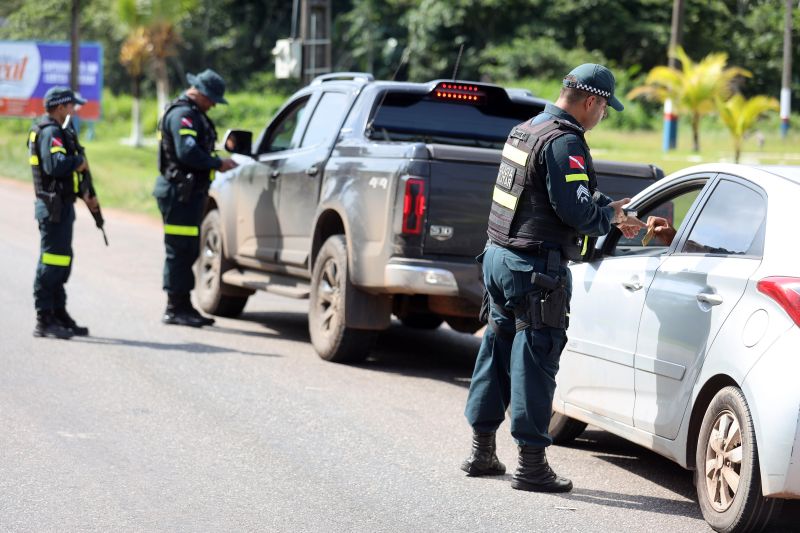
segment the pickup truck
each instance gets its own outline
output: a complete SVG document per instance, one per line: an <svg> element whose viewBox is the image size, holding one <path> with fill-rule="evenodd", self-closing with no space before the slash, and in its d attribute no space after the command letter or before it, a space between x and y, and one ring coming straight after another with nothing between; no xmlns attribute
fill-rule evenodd
<svg viewBox="0 0 800 533"><path fill-rule="evenodd" d="M364 360L378 332L389 327L392 314L408 327L436 328L444 321L455 330L472 333L482 326L477 318L483 290L480 271L475 259L485 245L488 214L502 147L512 126L538 114L547 102L523 90L482 83L446 80L423 83L380 81L365 73L335 73L321 76L292 96L254 141L251 131L229 130L223 142L240 166L219 176L213 181L201 229L201 254L196 267L198 303L205 312L231 317L241 314L249 296L260 289L294 298L309 298L309 327L312 344L322 358L340 363ZM596 161L600 189L613 197L631 196L664 175L659 168L647 165Z"/></svg>

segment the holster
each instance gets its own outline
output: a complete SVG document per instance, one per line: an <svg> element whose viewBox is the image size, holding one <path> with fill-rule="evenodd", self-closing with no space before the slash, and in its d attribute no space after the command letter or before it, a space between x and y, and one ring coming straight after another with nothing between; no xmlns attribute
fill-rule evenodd
<svg viewBox="0 0 800 533"><path fill-rule="evenodd" d="M167 177L170 181L177 184L177 198L180 203L188 203L195 189L196 181L194 174L190 172L186 173L176 170Z"/></svg>
<svg viewBox="0 0 800 533"><path fill-rule="evenodd" d="M545 327L564 329L568 328L568 296L566 284L566 279L558 275L558 267L560 260L560 255L558 251L551 251L548 256L547 273L533 272L531 279L535 289L528 293L525 305L515 312L517 331L529 327L536 329L541 329Z"/></svg>
<svg viewBox="0 0 800 533"><path fill-rule="evenodd" d="M58 192L42 192L37 196L45 203L48 213L48 221L54 223L58 223L61 221L61 217L63 206L63 202L61 196Z"/></svg>

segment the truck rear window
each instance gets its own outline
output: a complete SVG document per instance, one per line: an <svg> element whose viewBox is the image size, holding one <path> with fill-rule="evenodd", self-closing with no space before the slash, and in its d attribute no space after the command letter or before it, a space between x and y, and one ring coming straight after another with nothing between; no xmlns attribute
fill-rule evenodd
<svg viewBox="0 0 800 533"><path fill-rule="evenodd" d="M512 103L504 93L500 96L496 93L481 104L457 103L435 99L428 95L400 93L388 93L380 104L368 126L366 133L370 139L381 141L420 142L501 149L511 129L518 124L536 115L544 109L540 106Z"/></svg>

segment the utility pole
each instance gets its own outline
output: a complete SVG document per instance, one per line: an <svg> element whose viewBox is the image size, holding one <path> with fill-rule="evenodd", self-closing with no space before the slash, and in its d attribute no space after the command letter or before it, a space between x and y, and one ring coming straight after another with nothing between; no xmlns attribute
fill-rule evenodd
<svg viewBox="0 0 800 533"><path fill-rule="evenodd" d="M791 113L791 44L792 22L792 6L793 0L785 0L785 21L784 28L783 61L782 86L780 95L781 137L785 139L788 133Z"/></svg>
<svg viewBox="0 0 800 533"><path fill-rule="evenodd" d="M684 0L673 0L673 7L670 40L668 52L668 66L671 68L678 68L675 52L676 48L681 45L683 20ZM662 146L665 152L676 148L677 144L677 139L678 117L675 111L671 98L667 98L664 103L664 129Z"/></svg>
<svg viewBox="0 0 800 533"><path fill-rule="evenodd" d="M79 90L79 47L80 43L79 32L79 18L80 0L72 0L71 17L71 56L70 83L71 89L77 93Z"/></svg>

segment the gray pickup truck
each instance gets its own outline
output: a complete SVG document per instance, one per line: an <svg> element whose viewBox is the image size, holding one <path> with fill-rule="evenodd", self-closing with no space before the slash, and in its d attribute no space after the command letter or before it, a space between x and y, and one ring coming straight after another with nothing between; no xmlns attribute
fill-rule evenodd
<svg viewBox="0 0 800 533"><path fill-rule="evenodd" d="M481 327L477 317L483 289L476 257L485 246L487 218L502 147L512 126L540 113L546 102L525 91L481 83L443 80L421 83L377 81L370 74L342 73L321 76L291 97L254 142L252 133L236 129L227 133L224 144L240 165L214 180L201 229L201 255L197 265L199 305L204 311L221 316L239 316L248 298L256 289L309 300L309 336L320 357L334 362L359 361L366 357L378 332L389 327L392 313L409 327L436 328L444 321L455 330L472 333ZM596 161L600 189L613 197L631 196L664 175L654 166Z"/></svg>

